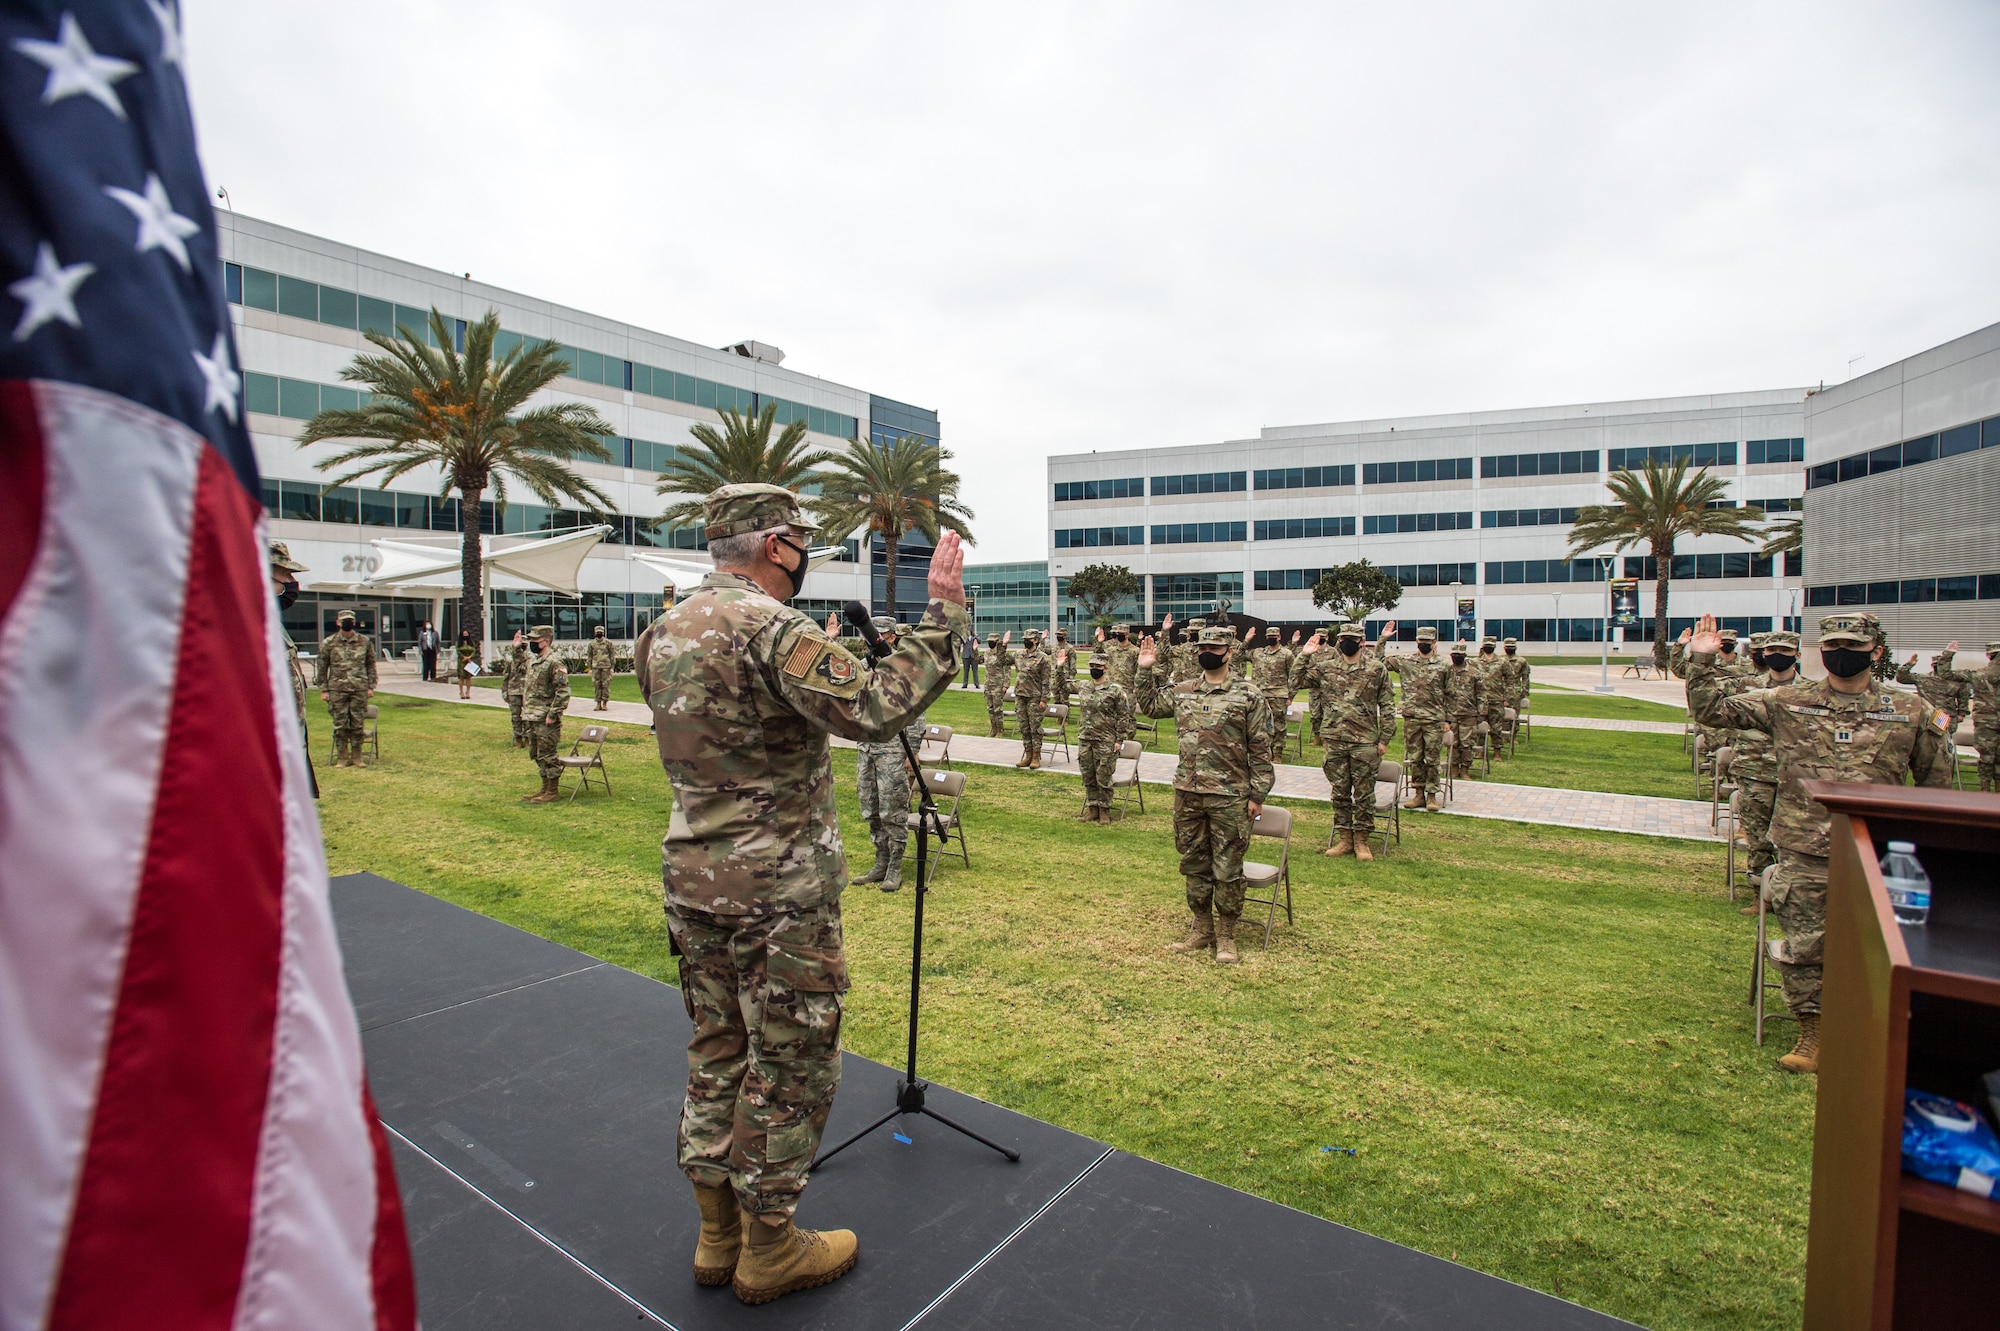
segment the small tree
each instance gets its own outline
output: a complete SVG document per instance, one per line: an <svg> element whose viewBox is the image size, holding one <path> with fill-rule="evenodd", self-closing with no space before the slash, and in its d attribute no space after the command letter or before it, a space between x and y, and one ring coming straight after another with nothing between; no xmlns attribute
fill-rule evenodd
<svg viewBox="0 0 2000 1331"><path fill-rule="evenodd" d="M861 530L883 537L885 554L885 597L887 613L894 615L897 602L897 562L900 542L905 533L916 531L935 544L943 531L952 531L971 543L970 522L976 515L959 500L960 477L945 465L952 457L950 451L907 435L891 441L857 440L832 458L828 470L820 474L820 495L809 503L824 525L826 539L837 542Z"/></svg>
<svg viewBox="0 0 2000 1331"><path fill-rule="evenodd" d="M1090 625L1097 628L1107 628L1116 622L1115 610L1119 604L1136 596L1142 588L1138 576L1125 566L1107 563L1087 565L1067 580L1067 595L1085 610Z"/></svg>
<svg viewBox="0 0 2000 1331"><path fill-rule="evenodd" d="M703 422L689 427L693 443L681 446L663 468L655 490L662 495L688 496L670 504L652 524L655 528L691 527L701 521L706 494L731 483L766 483L797 491L817 479L815 469L834 458L834 453L806 445L807 422L795 419L772 438L777 404L768 402L756 416L726 408L719 410L722 430Z"/></svg>
<svg viewBox="0 0 2000 1331"><path fill-rule="evenodd" d="M1312 597L1316 606L1336 613L1348 621L1360 624L1375 611L1392 609L1400 602L1402 589L1401 582L1365 558L1325 572L1313 589Z"/></svg>

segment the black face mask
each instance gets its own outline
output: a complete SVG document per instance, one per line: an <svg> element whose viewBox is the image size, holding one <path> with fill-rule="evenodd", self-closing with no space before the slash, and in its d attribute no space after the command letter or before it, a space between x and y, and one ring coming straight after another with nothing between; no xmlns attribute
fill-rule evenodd
<svg viewBox="0 0 2000 1331"><path fill-rule="evenodd" d="M1771 654L1767 653L1763 657L1762 663L1764 668L1775 674L1782 674L1792 669L1796 664L1796 658L1790 655L1782 654Z"/></svg>
<svg viewBox="0 0 2000 1331"><path fill-rule="evenodd" d="M1852 648L1828 648L1821 651L1822 663L1831 675L1844 679L1851 679L1868 671L1872 661L1872 651Z"/></svg>
<svg viewBox="0 0 2000 1331"><path fill-rule="evenodd" d="M781 539L780 544L786 548L796 550L800 556L796 567L779 566L786 575L790 586L790 594L786 599L796 597L801 591L810 561L806 548L793 545Z"/></svg>
<svg viewBox="0 0 2000 1331"><path fill-rule="evenodd" d="M1198 653L1198 662L1204 671L1214 671L1220 669L1226 664L1227 658L1225 654L1207 651Z"/></svg>
<svg viewBox="0 0 2000 1331"><path fill-rule="evenodd" d="M1361 648L1361 643L1353 638L1343 638L1337 644L1338 650L1343 654L1350 657L1357 655Z"/></svg>
<svg viewBox="0 0 2000 1331"><path fill-rule="evenodd" d="M1753 649L1749 655L1749 659L1754 668L1761 670L1766 668L1766 658L1762 651Z"/></svg>
<svg viewBox="0 0 2000 1331"><path fill-rule="evenodd" d="M1451 659L1454 665L1463 665L1466 659L1463 652L1455 652L1451 654Z"/></svg>
<svg viewBox="0 0 2000 1331"><path fill-rule="evenodd" d="M1106 672L1103 668L1093 666L1089 672L1090 678L1094 680L1102 680L1105 676Z"/></svg>
<svg viewBox="0 0 2000 1331"><path fill-rule="evenodd" d="M1726 656L1733 655L1736 650L1735 644L1724 640L1720 647L1720 654Z"/></svg>
<svg viewBox="0 0 2000 1331"><path fill-rule="evenodd" d="M1515 657L1518 649L1510 647L1510 648L1505 649L1505 654L1509 657Z"/></svg>
<svg viewBox="0 0 2000 1331"><path fill-rule="evenodd" d="M1429 654L1433 652L1434 648L1434 644L1430 642L1419 642L1417 645L1417 650L1419 654Z"/></svg>
<svg viewBox="0 0 2000 1331"><path fill-rule="evenodd" d="M295 604L300 593L299 584L294 580L284 584L276 596L277 603L281 609L289 609Z"/></svg>

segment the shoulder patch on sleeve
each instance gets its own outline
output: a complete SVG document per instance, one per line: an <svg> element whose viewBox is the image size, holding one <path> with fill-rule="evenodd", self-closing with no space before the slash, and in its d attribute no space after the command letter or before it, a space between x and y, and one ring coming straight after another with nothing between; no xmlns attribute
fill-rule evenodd
<svg viewBox="0 0 2000 1331"><path fill-rule="evenodd" d="M1929 718L1932 725L1936 727L1940 732L1947 735L1951 733L1951 724L1949 714L1941 709L1935 709Z"/></svg>
<svg viewBox="0 0 2000 1331"><path fill-rule="evenodd" d="M800 680L806 679L818 662L830 652L831 645L825 638L810 632L802 633L782 665L782 672L789 678Z"/></svg>

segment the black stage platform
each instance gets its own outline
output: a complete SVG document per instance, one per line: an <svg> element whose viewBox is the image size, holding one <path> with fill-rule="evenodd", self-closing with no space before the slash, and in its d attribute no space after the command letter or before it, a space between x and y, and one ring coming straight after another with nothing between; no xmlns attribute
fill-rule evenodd
<svg viewBox="0 0 2000 1331"><path fill-rule="evenodd" d="M1023 1153L1018 1164L918 1116L868 1137L817 1173L798 1214L801 1223L853 1227L863 1243L856 1270L832 1286L758 1309L694 1284L688 1271L698 1216L673 1158L688 1024L676 990L367 873L334 880L333 902L376 1101L394 1143L427 1331L547 1331L628 1326L866 1328L1324 1327L1329 1328L1610 1328L1629 1324L1106 1147L1052 1126L940 1088L932 1092L939 1111ZM893 1105L897 1071L849 1054L826 1140L838 1141Z"/></svg>

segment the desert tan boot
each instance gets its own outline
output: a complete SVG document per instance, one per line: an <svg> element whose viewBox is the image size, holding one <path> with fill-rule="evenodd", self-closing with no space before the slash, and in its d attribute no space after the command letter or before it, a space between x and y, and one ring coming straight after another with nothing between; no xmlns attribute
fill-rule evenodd
<svg viewBox="0 0 2000 1331"><path fill-rule="evenodd" d="M1239 917L1218 914L1215 923L1215 961L1219 964L1236 964L1239 959L1236 943L1236 929Z"/></svg>
<svg viewBox="0 0 2000 1331"><path fill-rule="evenodd" d="M1030 760L1027 754L1024 752L1020 759L1013 765L1017 768L1025 768L1030 766Z"/></svg>
<svg viewBox="0 0 2000 1331"><path fill-rule="evenodd" d="M1343 831L1335 842L1324 854L1328 857L1341 857L1355 853L1355 844L1351 832Z"/></svg>
<svg viewBox="0 0 2000 1331"><path fill-rule="evenodd" d="M817 1231L798 1229L788 1217L779 1227L754 1219L745 1224L744 1244L735 1269L733 1287L739 1299L746 1304L761 1304L792 1292L814 1288L838 1279L854 1267L858 1252L857 1237L849 1230Z"/></svg>
<svg viewBox="0 0 2000 1331"><path fill-rule="evenodd" d="M1214 941L1215 935L1213 915L1209 912L1203 911L1192 915L1188 934L1181 940L1168 945L1168 950L1178 953L1184 953L1207 949Z"/></svg>
<svg viewBox="0 0 2000 1331"><path fill-rule="evenodd" d="M522 803L545 804L554 802L560 798L558 778L543 778L543 782L539 791L534 794L524 797Z"/></svg>
<svg viewBox="0 0 2000 1331"><path fill-rule="evenodd" d="M1420 791L1413 790L1411 797L1402 805L1405 809L1418 810L1425 808L1425 798Z"/></svg>
<svg viewBox="0 0 2000 1331"><path fill-rule="evenodd" d="M1437 796L1427 796L1424 803L1424 808L1428 811L1434 812L1441 811L1441 804Z"/></svg>
<svg viewBox="0 0 2000 1331"><path fill-rule="evenodd" d="M1778 1061L1778 1066L1791 1073L1817 1074L1817 1057L1819 1050L1819 1013L1800 1015L1798 1040L1793 1050Z"/></svg>
<svg viewBox="0 0 2000 1331"><path fill-rule="evenodd" d="M743 1244L741 1214L732 1188L728 1185L712 1187L696 1184L693 1188L702 1219L693 1262L694 1278L699 1285L714 1287L729 1284L733 1278Z"/></svg>
<svg viewBox="0 0 2000 1331"><path fill-rule="evenodd" d="M1374 857L1366 837L1355 842L1353 852L1355 858L1361 862L1372 862Z"/></svg>

